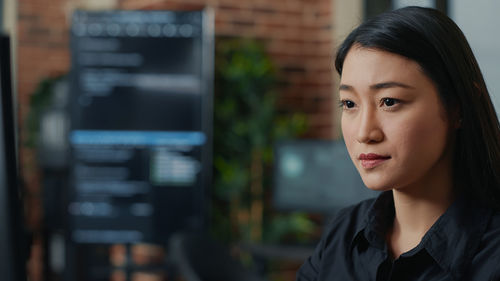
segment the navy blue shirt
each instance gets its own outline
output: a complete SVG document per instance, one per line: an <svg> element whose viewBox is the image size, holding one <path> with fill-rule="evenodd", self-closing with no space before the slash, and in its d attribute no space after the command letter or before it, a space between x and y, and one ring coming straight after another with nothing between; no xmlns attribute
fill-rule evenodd
<svg viewBox="0 0 500 281"><path fill-rule="evenodd" d="M297 273L297 281L372 280L423 280L443 280L500 281L500 213L463 199L457 199L433 225L415 248L403 254L395 260L392 259L385 240L386 234L394 219L394 205L392 191L382 193L377 199L367 200L340 212L327 227L323 236L314 253L302 266Z"/></svg>

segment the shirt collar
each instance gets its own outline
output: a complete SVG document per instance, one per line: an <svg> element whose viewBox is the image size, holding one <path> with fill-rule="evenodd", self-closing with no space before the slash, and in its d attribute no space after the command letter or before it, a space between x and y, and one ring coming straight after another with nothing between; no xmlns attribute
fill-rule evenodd
<svg viewBox="0 0 500 281"><path fill-rule="evenodd" d="M424 248L428 253L442 269L448 272L455 276L460 276L466 267L465 265L472 260L473 255L479 246L480 240L486 229L491 216L491 210L485 208L476 203L461 196L459 196L445 212L434 224L424 236L418 246L410 253L415 254ZM351 248L355 246L363 240L373 246L383 251L387 251L387 245L385 239L388 228L392 225L395 213L392 191L387 191L380 194L368 209L364 221L357 226L356 233L351 244Z"/></svg>
<svg viewBox="0 0 500 281"><path fill-rule="evenodd" d="M385 234L392 223L395 215L392 191L385 191L379 195L377 199L373 201L366 214L364 219L360 225L359 223L356 230L356 234L350 246L353 247L362 239L363 239L370 244L382 250L386 250Z"/></svg>

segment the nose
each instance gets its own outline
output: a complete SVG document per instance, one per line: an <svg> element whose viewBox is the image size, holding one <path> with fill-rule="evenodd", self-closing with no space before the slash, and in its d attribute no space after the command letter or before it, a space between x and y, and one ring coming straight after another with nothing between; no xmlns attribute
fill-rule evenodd
<svg viewBox="0 0 500 281"><path fill-rule="evenodd" d="M381 129L380 124L375 111L376 110L366 109L359 116L360 120L359 121L359 126L357 136L357 141L360 143L376 143L381 142L384 138L383 130Z"/></svg>

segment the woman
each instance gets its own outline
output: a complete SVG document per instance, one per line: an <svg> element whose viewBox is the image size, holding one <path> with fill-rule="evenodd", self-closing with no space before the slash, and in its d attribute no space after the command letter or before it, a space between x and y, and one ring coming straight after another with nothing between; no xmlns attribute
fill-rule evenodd
<svg viewBox="0 0 500 281"><path fill-rule="evenodd" d="M364 23L352 32L341 45L336 57L335 66L341 77L339 90L342 109L342 131L349 154L368 188L383 191L377 199L369 200L340 212L327 228L315 252L297 272L297 281L326 280L500 280L500 126L479 67L463 34L449 18L434 9L409 7L382 14Z"/></svg>

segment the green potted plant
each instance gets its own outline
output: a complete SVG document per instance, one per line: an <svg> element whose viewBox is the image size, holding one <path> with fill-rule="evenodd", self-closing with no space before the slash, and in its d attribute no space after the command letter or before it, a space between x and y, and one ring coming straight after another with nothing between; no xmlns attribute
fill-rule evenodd
<svg viewBox="0 0 500 281"><path fill-rule="evenodd" d="M255 40L218 38L216 42L215 67L214 130L214 188L213 192L212 225L213 234L220 240L231 241L276 242L286 235L294 234L298 237L313 230L314 224L303 214L298 213L284 214L273 213L269 198L271 194L271 172L274 144L276 140L295 138L306 130L306 120L303 114L278 114L276 107L278 80L275 67L262 44Z"/></svg>

